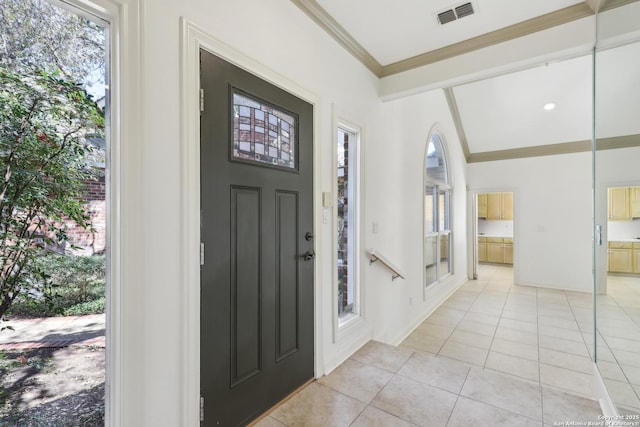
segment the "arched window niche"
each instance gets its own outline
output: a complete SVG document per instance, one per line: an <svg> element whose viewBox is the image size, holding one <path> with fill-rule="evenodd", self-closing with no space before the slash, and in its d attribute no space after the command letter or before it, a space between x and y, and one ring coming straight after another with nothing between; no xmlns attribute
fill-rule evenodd
<svg viewBox="0 0 640 427"><path fill-rule="evenodd" d="M452 273L451 216L451 196L452 188L450 184L449 171L445 146L442 135L436 130L430 133L426 146L424 174L424 241L423 251L424 279L425 287L435 284Z"/></svg>

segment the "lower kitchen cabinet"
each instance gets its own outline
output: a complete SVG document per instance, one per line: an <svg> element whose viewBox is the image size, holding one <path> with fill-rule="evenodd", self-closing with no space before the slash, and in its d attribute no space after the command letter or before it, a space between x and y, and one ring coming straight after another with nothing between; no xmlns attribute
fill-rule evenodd
<svg viewBox="0 0 640 427"><path fill-rule="evenodd" d="M504 241L504 263L507 264L513 264L513 241L514 240L505 238Z"/></svg>
<svg viewBox="0 0 640 427"><path fill-rule="evenodd" d="M624 273L634 273L634 264L634 243L628 242L620 242L610 241L608 244L608 268L609 272Z"/></svg>
<svg viewBox="0 0 640 427"><path fill-rule="evenodd" d="M504 263L504 246L502 238L487 238L487 261L495 263Z"/></svg>
<svg viewBox="0 0 640 427"><path fill-rule="evenodd" d="M513 238L484 237L478 237L478 262L485 262L505 264L513 264Z"/></svg>
<svg viewBox="0 0 640 427"><path fill-rule="evenodd" d="M482 237L478 237L478 261L481 262L486 262L487 260L487 247L486 238Z"/></svg>

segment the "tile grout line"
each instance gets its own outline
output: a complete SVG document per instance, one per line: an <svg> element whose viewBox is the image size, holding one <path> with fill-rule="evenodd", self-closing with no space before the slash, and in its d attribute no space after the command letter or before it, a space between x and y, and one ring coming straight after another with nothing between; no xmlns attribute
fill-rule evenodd
<svg viewBox="0 0 640 427"><path fill-rule="evenodd" d="M469 306L464 312L464 314L461 319L457 322L452 331L446 339L440 348L436 356L440 356L440 352L449 341L451 340L452 336L465 318L468 313L469 315L469 310L471 307L478 299L483 292L486 287L486 283L480 292L477 292L475 297L472 302ZM460 344L469 345L470 347L479 348L484 350L483 348L479 347L469 344L464 343L460 343L454 340L453 342ZM480 335L475 332L461 330L461 331L475 334ZM457 359L450 358L450 359L457 360ZM441 357L447 357L446 355ZM495 335L495 330L494 333Z"/></svg>
<svg viewBox="0 0 640 427"><path fill-rule="evenodd" d="M468 308L464 313L462 317L455 324L451 332L445 340L438 350L437 354L436 352L436 357L440 357L441 355L440 354L442 350L448 342L450 342L451 337L468 312ZM477 295L475 300L474 298L474 302L478 297ZM444 357L448 357L446 356L441 356ZM457 311L461 311L463 310L459 310Z"/></svg>
<svg viewBox="0 0 640 427"><path fill-rule="evenodd" d="M542 389L542 375L541 368L542 364L541 355L540 329L539 320L539 306L540 302L539 297L539 289L535 287L536 301L536 324L538 332L536 335L537 342L538 360L538 381ZM541 398L542 396L542 390L541 391Z"/></svg>
<svg viewBox="0 0 640 427"><path fill-rule="evenodd" d="M395 377L399 376L405 378L407 378L399 374L400 371L406 364L418 351L412 351L411 354L399 368L396 372L386 371L392 373L392 375L389 379L380 389L372 399L366 405L363 409L358 415L350 424L351 426L362 414L366 409L370 407L381 411L389 415L404 421L413 425L415 425L413 422L397 415L389 412L385 410L372 405L373 401L379 396L382 391ZM367 364L365 365L373 367L378 368L371 365Z"/></svg>
<svg viewBox="0 0 640 427"><path fill-rule="evenodd" d="M539 305L538 292L538 288L536 288L536 315L537 337L538 363L538 380L540 392L541 412L542 425L544 425L545 420L544 417L544 395L542 385L542 375L541 368L542 364L540 346L540 337L539 310L538 303Z"/></svg>
<svg viewBox="0 0 640 427"><path fill-rule="evenodd" d="M448 426L451 420L451 418L453 414L460 399L462 391L470 374L471 370L471 368L469 368L466 375L461 387L458 393L457 394L456 401L455 401L447 420L445 426Z"/></svg>
<svg viewBox="0 0 640 427"><path fill-rule="evenodd" d="M510 283L509 289L502 305L502 308L498 317L498 323L491 338L491 340L484 363L482 368L486 370L486 365L490 354L492 350L490 349L494 346L493 345L497 331L502 321L502 316L504 312L504 308L511 292L511 289L513 285L513 275L511 279L511 285Z"/></svg>

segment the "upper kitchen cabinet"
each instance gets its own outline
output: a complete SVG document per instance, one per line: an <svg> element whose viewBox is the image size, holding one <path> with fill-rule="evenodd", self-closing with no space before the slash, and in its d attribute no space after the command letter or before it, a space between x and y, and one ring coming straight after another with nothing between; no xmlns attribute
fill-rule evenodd
<svg viewBox="0 0 640 427"><path fill-rule="evenodd" d="M630 204L631 214L632 218L640 218L640 187L630 187Z"/></svg>
<svg viewBox="0 0 640 427"><path fill-rule="evenodd" d="M503 193L496 193L478 194L478 217L487 219L488 220L513 220L513 193L507 192ZM486 208L481 208L481 203L485 198Z"/></svg>
<svg viewBox="0 0 640 427"><path fill-rule="evenodd" d="M513 220L513 193L508 192L506 193L500 193L501 197L502 219L505 220Z"/></svg>
<svg viewBox="0 0 640 427"><path fill-rule="evenodd" d="M620 221L631 220L634 218L640 218L640 187L617 187L608 189L608 219L612 221Z"/></svg>
<svg viewBox="0 0 640 427"><path fill-rule="evenodd" d="M487 218L487 207L488 209L487 200L487 194L478 194L477 197L477 214L478 218Z"/></svg>

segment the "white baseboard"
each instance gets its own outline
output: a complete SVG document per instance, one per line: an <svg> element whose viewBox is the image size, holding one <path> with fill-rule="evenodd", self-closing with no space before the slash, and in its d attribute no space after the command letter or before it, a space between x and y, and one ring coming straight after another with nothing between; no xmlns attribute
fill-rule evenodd
<svg viewBox="0 0 640 427"><path fill-rule="evenodd" d="M367 333L356 338L343 348L333 357L331 359L324 363L324 367L323 372L316 374L316 378L319 378L330 373L334 370L355 353L371 339L371 333Z"/></svg>
<svg viewBox="0 0 640 427"><path fill-rule="evenodd" d="M465 275L449 289L447 293L435 304L429 305L423 313L403 331L388 343L395 346L400 345L415 329L445 302L463 285L470 280Z"/></svg>

